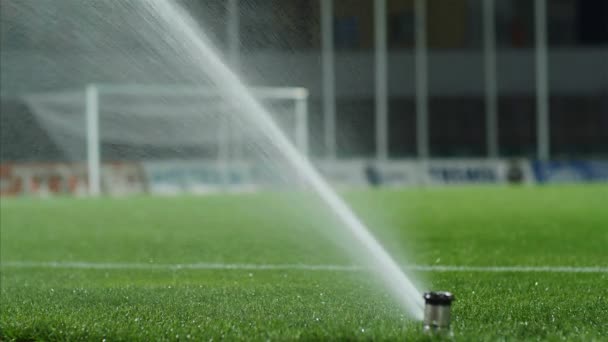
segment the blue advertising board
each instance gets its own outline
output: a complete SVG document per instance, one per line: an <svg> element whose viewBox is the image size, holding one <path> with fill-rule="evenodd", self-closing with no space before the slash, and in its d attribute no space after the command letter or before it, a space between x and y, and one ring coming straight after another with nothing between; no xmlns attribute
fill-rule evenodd
<svg viewBox="0 0 608 342"><path fill-rule="evenodd" d="M548 161L550 162L534 161L532 165L536 180L540 183L576 182L603 182L608 181L608 161L579 161Z"/></svg>

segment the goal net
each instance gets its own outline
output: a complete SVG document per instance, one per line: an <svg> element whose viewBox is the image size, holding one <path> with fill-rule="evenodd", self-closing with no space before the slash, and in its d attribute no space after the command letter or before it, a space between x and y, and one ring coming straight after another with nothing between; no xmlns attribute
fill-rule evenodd
<svg viewBox="0 0 608 342"><path fill-rule="evenodd" d="M204 166L220 180L209 181L227 186L236 178L243 178L242 173L251 173L251 165L263 166L264 153L260 153L259 145L263 138L254 126L242 120L238 105L227 100L217 91L212 88L160 85L90 85L82 90L28 95L26 102L42 126L71 162L82 162L82 168L86 170L86 181L89 194L97 194L104 190L104 177L101 166L108 163L138 161L146 166L153 165L155 170L171 168L178 164ZM266 107L285 134L303 155L308 153L308 123L307 90L303 88L277 88L260 87L251 89L254 96ZM176 182L188 182L182 179Z"/></svg>

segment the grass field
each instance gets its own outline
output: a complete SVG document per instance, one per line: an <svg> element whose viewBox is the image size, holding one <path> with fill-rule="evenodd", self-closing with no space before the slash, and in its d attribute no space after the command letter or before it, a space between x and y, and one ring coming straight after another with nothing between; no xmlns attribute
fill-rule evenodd
<svg viewBox="0 0 608 342"><path fill-rule="evenodd" d="M322 339L425 340L420 322L410 320L366 271L343 269L310 269L288 266L278 269L259 269L254 265L353 265L353 261L336 242L341 240L328 213L307 195L279 193L198 197L106 199L1 200L0 210L0 256L1 266L0 340L211 340L224 339L263 340ZM456 340L607 340L608 332L608 185L504 188L492 187L349 192L343 195L402 265L480 266L472 271L466 269L413 271L427 289L449 290L455 293L453 328ZM529 266L548 267L544 272L482 268L493 266ZM586 267L599 267L589 272L572 272ZM212 262L214 267L192 265ZM572 267L565 271L551 267Z"/></svg>

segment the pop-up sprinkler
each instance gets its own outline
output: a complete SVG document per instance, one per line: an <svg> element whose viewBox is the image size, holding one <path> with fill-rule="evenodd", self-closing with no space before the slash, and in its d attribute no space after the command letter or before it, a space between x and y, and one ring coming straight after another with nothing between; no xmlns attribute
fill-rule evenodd
<svg viewBox="0 0 608 342"><path fill-rule="evenodd" d="M451 304L454 299L453 293L442 291L437 292L428 292L423 295L425 301L424 318L424 331L428 333L451 333L450 328L451 308Z"/></svg>

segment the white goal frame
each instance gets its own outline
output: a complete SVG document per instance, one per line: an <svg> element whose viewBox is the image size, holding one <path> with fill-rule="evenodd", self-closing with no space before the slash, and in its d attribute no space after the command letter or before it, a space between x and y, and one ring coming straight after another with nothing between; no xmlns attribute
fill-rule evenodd
<svg viewBox="0 0 608 342"><path fill-rule="evenodd" d="M199 95L205 97L214 97L220 94L212 87L198 87L179 85L150 85L106 84L90 84L86 86L85 97L86 141L88 181L89 196L97 196L101 194L101 142L99 136L99 100L100 94L126 94L158 96L167 95ZM295 124L295 145L303 155L308 156L309 141L308 132L308 101L309 93L306 88L298 87L252 87L251 90L256 99L263 100L292 100L294 104ZM227 155L229 142L225 139L221 139L217 142L220 147L220 155Z"/></svg>

